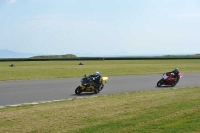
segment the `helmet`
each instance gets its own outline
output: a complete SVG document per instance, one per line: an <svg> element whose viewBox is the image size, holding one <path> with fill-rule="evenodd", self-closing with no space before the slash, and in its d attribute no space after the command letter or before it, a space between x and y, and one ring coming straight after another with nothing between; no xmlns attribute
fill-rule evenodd
<svg viewBox="0 0 200 133"><path fill-rule="evenodd" d="M176 68L175 67L174 72L179 72L179 70L180 69Z"/></svg>
<svg viewBox="0 0 200 133"><path fill-rule="evenodd" d="M96 71L96 73L95 71L93 75L100 75L100 73Z"/></svg>

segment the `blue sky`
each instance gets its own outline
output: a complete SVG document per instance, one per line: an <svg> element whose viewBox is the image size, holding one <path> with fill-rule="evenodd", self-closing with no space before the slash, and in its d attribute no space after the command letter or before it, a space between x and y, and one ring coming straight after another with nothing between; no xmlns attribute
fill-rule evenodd
<svg viewBox="0 0 200 133"><path fill-rule="evenodd" d="M193 54L200 53L200 0L0 0L0 49L9 49L17 52L28 53L49 54L53 55L58 54L73 54L82 55L92 53L89 55L94 55L127 54L132 55L183 54Z"/></svg>

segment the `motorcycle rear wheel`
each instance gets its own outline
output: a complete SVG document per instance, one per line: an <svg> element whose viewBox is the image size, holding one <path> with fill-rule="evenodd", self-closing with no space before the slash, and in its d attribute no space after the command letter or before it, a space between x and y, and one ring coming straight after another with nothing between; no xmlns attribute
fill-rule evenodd
<svg viewBox="0 0 200 133"><path fill-rule="evenodd" d="M173 83L172 82L171 87L173 87L177 84Z"/></svg>
<svg viewBox="0 0 200 133"><path fill-rule="evenodd" d="M172 81L171 87L177 86L175 85L180 81L174 80L176 81Z"/></svg>
<svg viewBox="0 0 200 133"><path fill-rule="evenodd" d="M78 86L75 90L75 94L79 95L80 94L82 93L82 90L80 86Z"/></svg>
<svg viewBox="0 0 200 133"><path fill-rule="evenodd" d="M98 89L95 89L94 92L96 94L100 92Z"/></svg>
<svg viewBox="0 0 200 133"><path fill-rule="evenodd" d="M101 84L100 90L98 91L100 91L104 88L104 84Z"/></svg>

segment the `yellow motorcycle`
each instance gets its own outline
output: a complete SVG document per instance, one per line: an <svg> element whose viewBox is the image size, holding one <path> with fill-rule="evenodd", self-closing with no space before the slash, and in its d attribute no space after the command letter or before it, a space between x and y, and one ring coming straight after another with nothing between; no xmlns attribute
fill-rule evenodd
<svg viewBox="0 0 200 133"><path fill-rule="evenodd" d="M92 77L88 76L85 75L81 80L81 84L75 89L75 94L79 95L80 94L83 92L91 92L98 93L104 88L104 84L107 83L108 77L102 77L102 83L101 81L100 86L99 88L95 88L95 86L94 79Z"/></svg>

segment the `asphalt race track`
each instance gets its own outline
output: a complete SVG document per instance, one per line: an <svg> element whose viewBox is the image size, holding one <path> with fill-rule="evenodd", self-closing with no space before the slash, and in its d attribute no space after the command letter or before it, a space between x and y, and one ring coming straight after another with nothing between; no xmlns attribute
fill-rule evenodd
<svg viewBox="0 0 200 133"><path fill-rule="evenodd" d="M82 95L78 96L74 93L75 89L80 83L81 77L79 78L52 79L42 80L33 80L13 81L0 81L0 106L12 105L26 103L57 100L64 99L74 98L77 97L94 96L125 92L142 91L154 90L159 89L167 89L172 87L164 87L158 88L156 85L157 81L161 79L162 74L155 74L153 75L142 75L120 76L109 76L108 82L106 83L104 88L101 92L97 94L91 93L82 93ZM200 86L200 73L186 73L180 80L178 84L173 88L176 88L189 87Z"/></svg>

